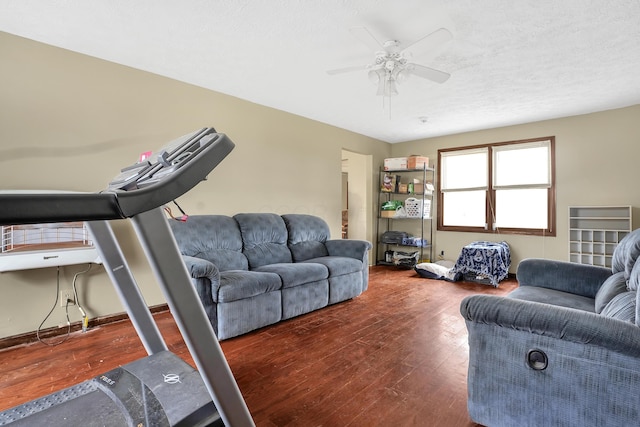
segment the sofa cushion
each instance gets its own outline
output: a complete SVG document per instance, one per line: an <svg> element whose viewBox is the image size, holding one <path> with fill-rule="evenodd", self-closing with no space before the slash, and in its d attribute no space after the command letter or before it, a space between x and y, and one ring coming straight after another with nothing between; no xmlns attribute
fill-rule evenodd
<svg viewBox="0 0 640 427"><path fill-rule="evenodd" d="M614 251L612 258L612 272L616 273L621 271L625 271L625 278L628 279L635 264L640 255L640 229L636 229L627 235L619 242Z"/></svg>
<svg viewBox="0 0 640 427"><path fill-rule="evenodd" d="M221 303L239 300L252 297L281 289L281 279L277 274L266 272L261 272L234 270L220 272L220 284L217 296L213 296L215 301Z"/></svg>
<svg viewBox="0 0 640 427"><path fill-rule="evenodd" d="M362 261L352 258L329 256L324 257L313 258L303 262L308 263L316 263L325 265L328 268L330 277L334 277L357 272L361 272L363 268L363 264Z"/></svg>
<svg viewBox="0 0 640 427"><path fill-rule="evenodd" d="M282 216L288 231L288 244L295 262L301 262L313 258L327 256L328 252L325 243L330 237L330 231L326 222L322 219L316 216L301 214L287 214Z"/></svg>
<svg viewBox="0 0 640 427"><path fill-rule="evenodd" d="M280 263L288 263L292 262L291 252L287 246L287 230L284 221L279 215L268 213L244 213L242 214L237 214L233 217L239 225L244 246L243 253L248 259L250 268L254 269L264 265Z"/></svg>
<svg viewBox="0 0 640 427"><path fill-rule="evenodd" d="M610 301L617 295L627 291L627 283L624 276L624 272L621 271L612 275L602 284L595 297L595 312L599 314Z"/></svg>
<svg viewBox="0 0 640 427"><path fill-rule="evenodd" d="M573 294L567 292L546 288L531 286L520 286L508 294L507 297L517 299L542 303L571 308L590 312L594 312L595 306L593 298L586 297L581 295Z"/></svg>
<svg viewBox="0 0 640 427"><path fill-rule="evenodd" d="M629 291L617 295L605 306L601 313L603 316L634 323L636 319L636 291Z"/></svg>
<svg viewBox="0 0 640 427"><path fill-rule="evenodd" d="M242 239L238 225L233 218L221 215L197 215L189 217L186 222L176 221L168 221L182 255L201 258L214 263L220 271L231 270L248 270L248 261L242 252Z"/></svg>
<svg viewBox="0 0 640 427"><path fill-rule="evenodd" d="M272 264L259 267L252 271L267 272L273 273L279 275L282 281L282 288L289 288L312 282L316 282L322 280L327 279L329 275L327 267L321 264L313 263L281 263L277 264Z"/></svg>
<svg viewBox="0 0 640 427"><path fill-rule="evenodd" d="M627 281L628 290L633 291L638 291L640 288L640 257L636 262Z"/></svg>

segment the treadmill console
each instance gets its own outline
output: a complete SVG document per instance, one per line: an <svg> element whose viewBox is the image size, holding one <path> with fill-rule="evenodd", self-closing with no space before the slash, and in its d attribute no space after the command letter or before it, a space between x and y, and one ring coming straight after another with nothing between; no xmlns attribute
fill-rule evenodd
<svg viewBox="0 0 640 427"><path fill-rule="evenodd" d="M234 144L225 134L217 133L214 128L208 127L186 135L170 143L146 160L124 168L108 185L107 189L97 193L76 193L48 191L37 192L0 192L0 225L6 225L82 221L106 220L130 218L135 215L161 206L181 196L207 177L210 172L233 150Z"/></svg>
<svg viewBox="0 0 640 427"><path fill-rule="evenodd" d="M108 188L103 192L112 192L117 195L122 213L127 217L158 207L179 197L207 177L208 173L218 165L229 153L235 146L224 134L216 132L214 128L204 128L186 135L171 142L147 159L125 168L109 183Z"/></svg>
<svg viewBox="0 0 640 427"><path fill-rule="evenodd" d="M216 142L219 137L213 128L205 128L183 136L169 143L146 159L122 169L120 174L115 177L108 185L109 189L132 191L161 181L164 177L168 177L178 169L186 164L200 152Z"/></svg>

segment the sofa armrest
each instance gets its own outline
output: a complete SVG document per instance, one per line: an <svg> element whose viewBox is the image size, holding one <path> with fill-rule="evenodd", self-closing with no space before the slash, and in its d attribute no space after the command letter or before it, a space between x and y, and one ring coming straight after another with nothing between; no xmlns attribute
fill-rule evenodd
<svg viewBox="0 0 640 427"><path fill-rule="evenodd" d="M217 296L220 283L220 275L219 270L216 265L209 261L201 258L183 255L183 259L198 294L205 305L217 302Z"/></svg>
<svg viewBox="0 0 640 427"><path fill-rule="evenodd" d="M461 303L460 312L467 322L471 322L494 325L533 334L540 335L580 344L600 347L630 356L636 357L640 352L640 329L635 325L629 322L605 317L594 313L541 303L488 295L475 295L464 298Z"/></svg>
<svg viewBox="0 0 640 427"><path fill-rule="evenodd" d="M529 258L521 261L518 266L516 275L519 286L534 286L552 289L593 298L604 281L612 274L611 270L603 267L552 260L544 259Z"/></svg>
<svg viewBox="0 0 640 427"><path fill-rule="evenodd" d="M207 278L213 282L219 281L219 271L216 265L206 260L201 258L183 255L182 256L188 271L191 277L195 279L202 278Z"/></svg>
<svg viewBox="0 0 640 427"><path fill-rule="evenodd" d="M349 257L364 261L368 251L372 248L372 244L368 241L352 239L335 239L326 241L325 245L330 256L336 256Z"/></svg>

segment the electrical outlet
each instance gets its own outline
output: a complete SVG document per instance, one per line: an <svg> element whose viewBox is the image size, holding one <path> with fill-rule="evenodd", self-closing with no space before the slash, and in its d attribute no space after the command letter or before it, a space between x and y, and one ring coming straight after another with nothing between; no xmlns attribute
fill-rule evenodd
<svg viewBox="0 0 640 427"><path fill-rule="evenodd" d="M75 299L72 292L68 290L63 290L61 291L60 292L60 305L61 307L65 307L68 305L74 305L76 304Z"/></svg>

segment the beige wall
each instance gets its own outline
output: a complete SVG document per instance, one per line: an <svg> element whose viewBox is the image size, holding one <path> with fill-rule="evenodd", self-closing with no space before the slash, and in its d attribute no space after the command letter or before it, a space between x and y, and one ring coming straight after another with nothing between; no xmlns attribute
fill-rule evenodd
<svg viewBox="0 0 640 427"><path fill-rule="evenodd" d="M341 154L343 149L371 156L371 164L378 164L391 153L389 144L307 119L155 75L9 35L0 32L0 52L3 58L0 73L0 189L56 189L94 192L103 189L121 168L136 161L140 152L157 149L172 139L201 127L212 126L230 136L237 148L210 174L209 178L178 201L189 214L210 213L232 214L242 212L308 213L322 216L329 224L334 238L341 236ZM0 337L34 331L52 307L56 293L56 272L54 268L0 274ZM88 275L78 277L78 287L90 318L123 311L102 266L97 266ZM164 302L128 221L114 222L116 233L148 304L153 305ZM61 267L60 288L68 289L75 273L86 266ZM65 324L64 308L56 308L44 328ZM79 321L77 310L71 310L71 321Z"/></svg>
<svg viewBox="0 0 640 427"><path fill-rule="evenodd" d="M122 166L133 163L141 152L155 149L174 138L203 126L213 126L229 135L237 147L206 180L178 201L189 214L252 212L298 212L315 214L327 219L334 237L340 237L341 187L341 150L370 156L371 165L361 167L373 171L364 180L370 187L367 239L372 240L377 205L378 167L385 157L422 153L436 160L437 148L556 135L558 232L554 238L438 232L435 237L436 252L445 251L445 258L456 259L461 247L471 241L503 239L511 244L514 267L521 258L535 256L567 260L567 211L569 205L634 205L635 225L639 221L640 194L635 187L639 177L636 165L640 152L640 106L580 116L391 145L327 125L152 74L0 33L0 189L53 189L99 192ZM56 294L56 270L52 268L0 274L0 338L35 330L51 308ZM77 280L81 298L91 318L123 311L101 265ZM112 224L149 305L156 305L163 301L128 221L117 221ZM68 289L75 273L86 267L71 266L60 268L60 288ZM44 328L65 323L64 309L56 308ZM78 312L71 310L71 321L80 320Z"/></svg>
<svg viewBox="0 0 640 427"><path fill-rule="evenodd" d="M445 259L455 260L463 246L474 240L508 241L512 255L512 273L520 260L527 257L539 257L568 260L568 206L586 206L633 205L634 228L638 227L640 220L640 192L638 188L640 173L637 165L640 158L640 105L631 107L572 117L422 140L392 145L393 156L420 154L429 156L432 163L437 162L437 150L441 148L551 136L556 136L557 232L555 237L542 237L464 233L456 232L436 232L435 237L435 254L445 251Z"/></svg>

